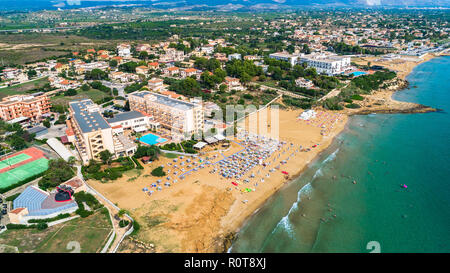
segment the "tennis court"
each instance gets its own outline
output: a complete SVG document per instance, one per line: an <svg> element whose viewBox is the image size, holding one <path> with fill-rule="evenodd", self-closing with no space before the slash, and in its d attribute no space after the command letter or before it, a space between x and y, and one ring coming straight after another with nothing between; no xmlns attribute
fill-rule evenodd
<svg viewBox="0 0 450 273"><path fill-rule="evenodd" d="M12 185L25 179L40 173L48 169L48 160L45 158L38 159L8 171L0 174L0 189L8 187Z"/></svg>
<svg viewBox="0 0 450 273"><path fill-rule="evenodd" d="M0 161L0 170L16 164L21 162L32 158L32 157L24 153L22 153L15 156Z"/></svg>

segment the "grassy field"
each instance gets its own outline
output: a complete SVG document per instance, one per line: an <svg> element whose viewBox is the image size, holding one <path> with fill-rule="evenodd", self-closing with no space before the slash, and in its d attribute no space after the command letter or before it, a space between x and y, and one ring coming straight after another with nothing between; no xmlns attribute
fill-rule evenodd
<svg viewBox="0 0 450 273"><path fill-rule="evenodd" d="M74 35L48 34L38 33L29 33L25 34L6 34L0 35L0 59L6 64L23 64L49 58L65 55L72 51L101 46L109 46L109 42L82 37Z"/></svg>
<svg viewBox="0 0 450 273"><path fill-rule="evenodd" d="M91 89L87 91L82 91L78 88L78 94L74 96L65 96L62 94L60 94L51 98L51 100L53 104L64 105L68 105L69 102L75 100L90 98L91 99L95 102L105 97L108 97L108 94L96 89Z"/></svg>
<svg viewBox="0 0 450 273"><path fill-rule="evenodd" d="M112 228L109 216L101 211L107 208L103 208L92 215L86 218L78 218L59 225L48 228L42 232L34 229L16 230L8 230L0 235L0 245L4 245L12 247L17 247L21 253L67 253L73 251L70 247L68 250L68 243L74 241L79 243L81 248L81 253L91 253L100 252L108 239Z"/></svg>
<svg viewBox="0 0 450 273"><path fill-rule="evenodd" d="M31 92L36 89L41 88L46 84L48 83L48 80L46 76L45 78L43 78L24 83L16 85L3 88L0 88L0 98L6 97L7 96L19 94L23 94L29 92Z"/></svg>

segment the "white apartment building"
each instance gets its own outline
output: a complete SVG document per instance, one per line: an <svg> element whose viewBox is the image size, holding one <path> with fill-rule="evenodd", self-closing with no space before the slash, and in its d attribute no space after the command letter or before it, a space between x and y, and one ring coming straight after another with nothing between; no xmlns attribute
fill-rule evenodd
<svg viewBox="0 0 450 273"><path fill-rule="evenodd" d="M149 115L153 122L158 122L163 128L171 130L175 133L188 137L197 132L203 131L204 125L204 117L202 105L184 101L160 94L147 91L138 91L128 95L131 110L141 112Z"/></svg>
<svg viewBox="0 0 450 273"><path fill-rule="evenodd" d="M280 52L276 53L273 53L269 55L269 58L271 58L275 59L289 62L292 65L290 66L295 66L293 65L297 64L299 56L297 55L290 54L286 52Z"/></svg>
<svg viewBox="0 0 450 273"><path fill-rule="evenodd" d="M335 56L317 55L313 55L309 54L311 55L306 55L300 59L300 62L306 62L308 67L314 67L318 73L325 74L330 76L340 74L351 68L350 67L350 57L342 56Z"/></svg>

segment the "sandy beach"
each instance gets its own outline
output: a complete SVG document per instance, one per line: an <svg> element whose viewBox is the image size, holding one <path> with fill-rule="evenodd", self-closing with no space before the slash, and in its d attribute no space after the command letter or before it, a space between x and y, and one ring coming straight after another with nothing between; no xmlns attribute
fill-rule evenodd
<svg viewBox="0 0 450 273"><path fill-rule="evenodd" d="M312 123L297 118L304 110L280 110L279 116L280 140L286 142L280 150L273 153L266 161L272 163L266 167L258 165L250 171L256 175L248 184L239 182L237 187L231 183L237 180L222 178L218 173L210 173L214 167L205 167L168 187L163 186L161 191L156 191L150 196L143 191L143 187L149 187L159 179L150 175L151 170L160 165L166 165L165 169L171 169L172 174L167 175L173 180L174 163L172 158L161 157L158 161L145 165L145 169L140 171L134 170L117 181L106 183L90 180L89 184L102 193L120 207L129 211L142 227L136 240L155 245L156 252L224 252L224 238L237 231L244 221L275 192L297 175L322 151L331 144L334 137L344 129L347 119L345 115L328 111L320 111ZM236 139L228 150L222 152L213 150L203 157L215 158L210 161L217 161L244 149ZM129 252L131 247L125 242L121 249L125 252ZM299 151L300 144L304 149L309 147L310 151ZM276 165L280 165L279 169L269 172ZM243 189L255 189L249 193ZM167 181L167 177L162 177L163 183ZM287 164L280 164L285 159ZM281 172L288 172L288 176ZM173 167L168 167L170 162Z"/></svg>
<svg viewBox="0 0 450 273"><path fill-rule="evenodd" d="M250 173L257 174L247 183L225 178L216 173L211 173L215 167L209 166L189 174L186 178L174 180L182 173L179 166L174 169L174 165L184 161L187 167L186 157L175 162L173 158L161 156L159 160L144 166L144 170L132 170L116 181L105 183L90 180L89 184L119 206L129 211L132 217L137 220L141 227L140 232L135 236L125 239L118 252L226 252L233 237L247 218L253 214L266 200L287 183L300 174L314 158L331 144L333 140L345 127L349 115L380 112L423 111L432 111L432 108L420 107L416 104L394 101L391 97L394 92L406 86L405 77L416 65L435 57L431 55L422 61L398 63L378 63L373 59L367 58L361 62L371 61L373 65L379 64L397 70L399 78L390 83L389 87L366 96L359 109L346 109L342 111L326 111L322 109L316 109L317 116L307 121L297 118L304 110L279 110L279 140L286 142L281 149L273 153L265 162L272 163L266 167L259 165L248 172L246 178ZM215 149L210 149L199 157L216 162L239 152L244 148L239 139L233 139L230 148L223 151L220 145ZM166 172L169 168L171 173L161 178L150 175L151 169L164 164ZM162 180L160 191L150 187L159 179ZM151 196L142 190L149 187L154 192ZM269 172L276 165L280 165L279 169ZM164 182L171 182L171 187L164 186ZM309 147L309 151L300 151L300 146L304 149ZM251 116L246 119L247 127ZM285 159L287 164L280 164ZM288 172L287 176L281 172ZM231 182L238 182L237 186Z"/></svg>

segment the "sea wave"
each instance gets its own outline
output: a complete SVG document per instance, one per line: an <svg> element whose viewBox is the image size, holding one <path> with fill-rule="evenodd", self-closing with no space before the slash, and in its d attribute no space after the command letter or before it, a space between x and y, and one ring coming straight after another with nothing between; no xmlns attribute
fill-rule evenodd
<svg viewBox="0 0 450 273"><path fill-rule="evenodd" d="M338 152L339 152L339 148L337 149L324 160L323 163L326 163L335 159Z"/></svg>
<svg viewBox="0 0 450 273"><path fill-rule="evenodd" d="M275 233L278 228L282 228L284 230L293 238L294 238L294 232L292 228L292 224L290 223L289 216L290 216L292 212L296 211L298 209L298 205L300 204L302 196L309 194L312 190L312 187L310 183L308 183L305 185L298 191L297 196L297 200L293 204L286 215L280 220L274 229L273 228L272 234Z"/></svg>

